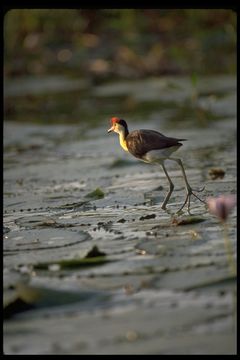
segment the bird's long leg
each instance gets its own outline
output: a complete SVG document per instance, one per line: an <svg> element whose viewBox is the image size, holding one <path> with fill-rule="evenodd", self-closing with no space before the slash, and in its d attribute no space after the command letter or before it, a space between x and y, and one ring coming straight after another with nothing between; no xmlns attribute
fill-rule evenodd
<svg viewBox="0 0 240 360"><path fill-rule="evenodd" d="M163 208L161 209L166 209L166 206L169 200L174 188L174 185L171 180L170 176L169 176L164 164L164 162L163 160L161 164L165 174L168 180L169 184L169 191L165 198L163 203L161 207Z"/></svg>
<svg viewBox="0 0 240 360"><path fill-rule="evenodd" d="M179 210L177 211L179 212L183 209L187 202L188 202L188 211L190 214L190 199L191 195L195 196L197 199L204 203L206 203L205 201L201 199L194 193L192 188L191 187L188 182L186 174L182 163L181 159L177 158L169 158L172 160L176 161L179 165L181 168L181 169L185 183L187 195L185 200L183 204ZM199 190L193 190L195 191L200 192L204 190L204 188L203 188Z"/></svg>

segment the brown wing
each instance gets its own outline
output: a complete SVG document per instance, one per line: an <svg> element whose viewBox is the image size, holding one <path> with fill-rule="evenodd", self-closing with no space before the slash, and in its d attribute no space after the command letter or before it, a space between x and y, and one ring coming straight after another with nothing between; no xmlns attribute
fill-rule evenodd
<svg viewBox="0 0 240 360"><path fill-rule="evenodd" d="M186 139L178 139L164 136L164 135L156 131L152 130L136 130L127 135L126 141L127 146L130 153L136 157L140 158L149 151L154 150L161 149L177 145L180 145L179 141L183 141Z"/></svg>

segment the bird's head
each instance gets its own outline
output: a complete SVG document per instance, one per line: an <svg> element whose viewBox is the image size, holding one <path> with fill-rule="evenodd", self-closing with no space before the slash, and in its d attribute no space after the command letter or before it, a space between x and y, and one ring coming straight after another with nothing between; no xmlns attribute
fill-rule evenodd
<svg viewBox="0 0 240 360"><path fill-rule="evenodd" d="M117 117L112 117L110 121L111 126L108 130L108 134L109 133L113 131L119 134L120 133L128 133L128 127L126 121Z"/></svg>

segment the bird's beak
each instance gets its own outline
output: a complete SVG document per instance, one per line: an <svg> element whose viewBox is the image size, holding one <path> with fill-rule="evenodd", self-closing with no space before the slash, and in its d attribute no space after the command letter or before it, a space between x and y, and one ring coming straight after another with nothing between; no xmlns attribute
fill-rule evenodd
<svg viewBox="0 0 240 360"><path fill-rule="evenodd" d="M114 130L114 126L112 126L112 127L108 129L108 133L112 132Z"/></svg>

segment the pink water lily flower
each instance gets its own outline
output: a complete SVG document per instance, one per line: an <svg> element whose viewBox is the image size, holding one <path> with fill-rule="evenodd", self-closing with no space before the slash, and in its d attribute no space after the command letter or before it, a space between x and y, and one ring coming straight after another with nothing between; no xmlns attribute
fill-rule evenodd
<svg viewBox="0 0 240 360"><path fill-rule="evenodd" d="M227 218L232 209L235 207L236 203L236 195L222 195L217 198L213 198L213 197L207 199L207 203L209 210L209 212L218 217L220 220L225 221Z"/></svg>

